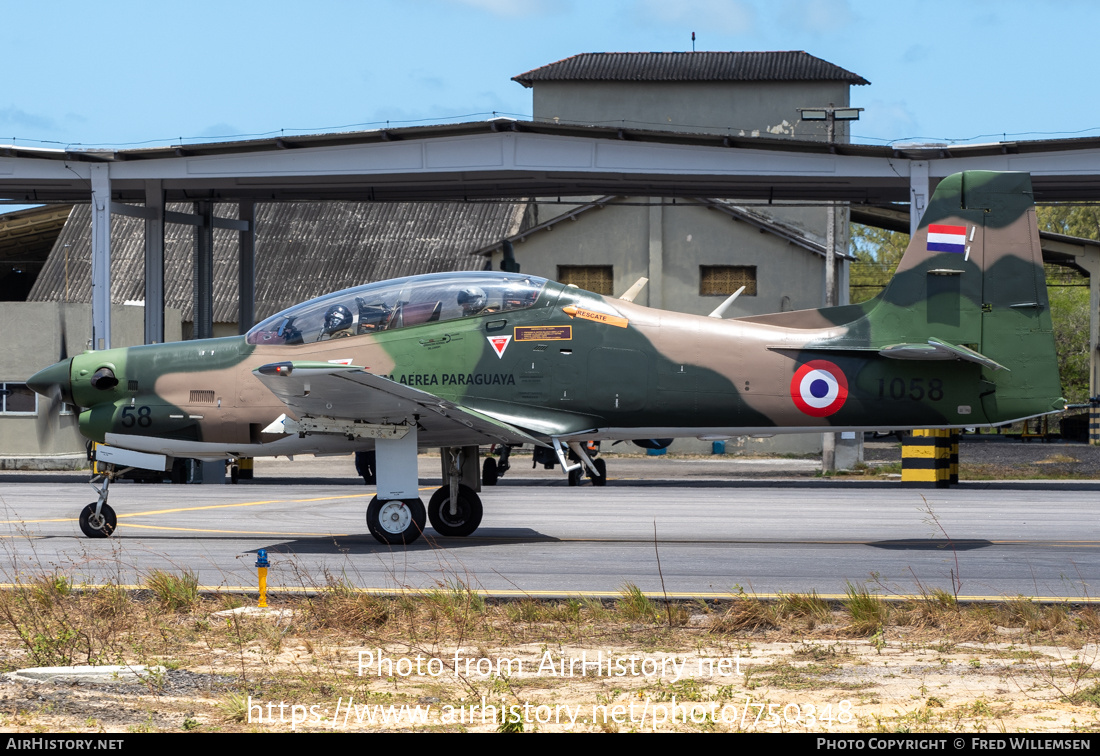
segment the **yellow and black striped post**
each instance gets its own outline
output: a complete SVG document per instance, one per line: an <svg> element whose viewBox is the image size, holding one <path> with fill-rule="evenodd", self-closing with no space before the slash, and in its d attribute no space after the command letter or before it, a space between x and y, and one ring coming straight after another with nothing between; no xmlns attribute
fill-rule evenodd
<svg viewBox="0 0 1100 756"><path fill-rule="evenodd" d="M950 444L949 461L949 485L957 485L959 482L959 444L961 432L957 429L949 431L950 435L949 440Z"/></svg>
<svg viewBox="0 0 1100 756"><path fill-rule="evenodd" d="M951 430L914 430L909 438L902 445L902 481L932 484L936 488L949 487L951 479ZM957 455L956 457L956 480L957 478Z"/></svg>
<svg viewBox="0 0 1100 756"><path fill-rule="evenodd" d="M1100 407L1093 406L1088 409L1088 440L1091 445L1100 445Z"/></svg>

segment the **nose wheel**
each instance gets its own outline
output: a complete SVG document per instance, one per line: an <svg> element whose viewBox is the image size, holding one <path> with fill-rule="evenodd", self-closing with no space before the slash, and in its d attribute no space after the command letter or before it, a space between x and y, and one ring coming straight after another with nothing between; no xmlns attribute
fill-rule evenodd
<svg viewBox="0 0 1100 756"><path fill-rule="evenodd" d="M81 512L78 519L80 529L87 538L107 538L114 532L117 525L117 518L113 508L107 504L110 476L106 475L103 479L102 487L96 487L94 478L91 484L93 488L99 495L98 500L87 505Z"/></svg>
<svg viewBox="0 0 1100 756"><path fill-rule="evenodd" d="M423 502L419 498L402 500L379 500L376 495L371 501L368 507L366 516L368 527L371 533L379 542L389 545L404 545L411 544L419 538L425 526L426 514Z"/></svg>
<svg viewBox="0 0 1100 756"><path fill-rule="evenodd" d="M106 538L114 532L117 524L117 518L113 508L105 503L92 502L81 511L79 518L79 526L84 535L90 538Z"/></svg>

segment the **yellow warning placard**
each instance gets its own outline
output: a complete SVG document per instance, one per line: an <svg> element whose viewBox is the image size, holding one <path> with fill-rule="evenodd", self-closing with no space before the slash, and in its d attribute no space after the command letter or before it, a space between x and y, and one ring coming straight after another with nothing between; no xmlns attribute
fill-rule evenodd
<svg viewBox="0 0 1100 756"><path fill-rule="evenodd" d="M514 336L516 341L537 341L560 340L572 340L572 326L518 326L514 328Z"/></svg>

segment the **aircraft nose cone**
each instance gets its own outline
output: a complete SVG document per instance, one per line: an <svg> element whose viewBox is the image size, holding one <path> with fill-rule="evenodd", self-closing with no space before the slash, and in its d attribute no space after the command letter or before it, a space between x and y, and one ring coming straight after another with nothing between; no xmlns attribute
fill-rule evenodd
<svg viewBox="0 0 1100 756"><path fill-rule="evenodd" d="M56 386L60 388L62 396L71 404L70 361L66 360L55 364L40 371L34 375L27 381L27 385L38 394L49 397L52 387Z"/></svg>

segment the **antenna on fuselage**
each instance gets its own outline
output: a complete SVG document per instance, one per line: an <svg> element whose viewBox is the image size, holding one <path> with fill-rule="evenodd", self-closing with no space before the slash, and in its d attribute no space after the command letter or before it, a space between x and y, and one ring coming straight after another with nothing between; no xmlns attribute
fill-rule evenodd
<svg viewBox="0 0 1100 756"><path fill-rule="evenodd" d="M640 277L626 292L619 297L620 300L629 302L633 302L634 298L638 295L648 282L649 279L645 277Z"/></svg>
<svg viewBox="0 0 1100 756"><path fill-rule="evenodd" d="M725 312L745 289L746 285L742 285L739 289L732 294L727 299L708 315L708 317L719 319L723 318Z"/></svg>

